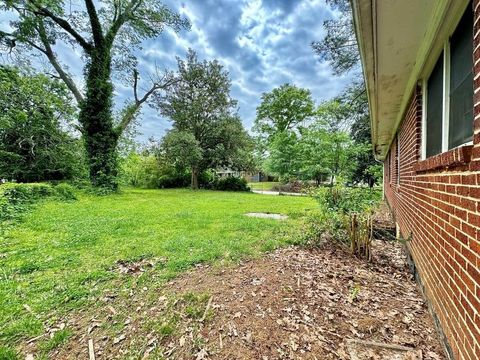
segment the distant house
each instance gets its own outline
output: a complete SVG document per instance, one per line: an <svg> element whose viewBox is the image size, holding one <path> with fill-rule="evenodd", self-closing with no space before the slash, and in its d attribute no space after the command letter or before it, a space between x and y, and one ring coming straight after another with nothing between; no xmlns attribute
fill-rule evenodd
<svg viewBox="0 0 480 360"><path fill-rule="evenodd" d="M443 335L447 350L452 358L476 360L480 358L480 0L352 0L356 33L360 48L371 113L372 137L376 158L384 162L384 182L385 196L394 214L399 231L404 238L412 237L407 246L415 265L416 273Z"/></svg>
<svg viewBox="0 0 480 360"><path fill-rule="evenodd" d="M241 177L245 178L248 182L255 182L268 181L273 178L268 176L263 173L259 171L243 171L233 170L229 168L219 168L216 170L216 174L221 178L232 177Z"/></svg>

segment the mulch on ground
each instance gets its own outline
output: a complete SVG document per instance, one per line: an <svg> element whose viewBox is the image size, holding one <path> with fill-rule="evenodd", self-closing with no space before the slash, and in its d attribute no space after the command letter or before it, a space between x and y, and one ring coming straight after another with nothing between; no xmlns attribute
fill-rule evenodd
<svg viewBox="0 0 480 360"><path fill-rule="evenodd" d="M319 359L350 359L347 343L349 339L401 345L421 350L423 359L439 360L445 358L426 305L407 267L402 246L398 243L375 241L373 245L374 261L369 263L351 256L347 251L331 246L315 249L292 247L277 250L260 258L225 268L201 266L168 283L153 301L147 304L141 302L142 293L131 297L131 303L114 299L96 312L65 320L74 333L63 347L50 353L51 358L64 359L89 359L88 342L91 338L96 359L131 358L168 359ZM189 293L206 294L200 312L194 317L179 299ZM145 325L165 321L165 311L175 313L175 331L160 334ZM105 333L100 325L114 321L119 330L115 337ZM111 312L122 308L127 319L120 318Z"/></svg>

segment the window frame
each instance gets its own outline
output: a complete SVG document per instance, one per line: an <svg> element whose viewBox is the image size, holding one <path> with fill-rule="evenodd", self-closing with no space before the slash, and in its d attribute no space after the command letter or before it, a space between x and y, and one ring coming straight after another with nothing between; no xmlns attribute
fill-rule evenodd
<svg viewBox="0 0 480 360"><path fill-rule="evenodd" d="M450 149L449 148L450 96L451 57L450 48L450 43L451 37L459 25L459 22L443 45L442 51L443 55L443 70L442 113L442 136L441 140L442 146L441 152L438 155L454 149L469 145L473 145L473 139ZM421 146L420 159L423 160L427 159L427 109L428 81L434 69L433 66L428 75L421 81L422 97L422 108L421 131ZM472 135L473 133L473 122L472 124ZM439 58L437 58L436 63Z"/></svg>

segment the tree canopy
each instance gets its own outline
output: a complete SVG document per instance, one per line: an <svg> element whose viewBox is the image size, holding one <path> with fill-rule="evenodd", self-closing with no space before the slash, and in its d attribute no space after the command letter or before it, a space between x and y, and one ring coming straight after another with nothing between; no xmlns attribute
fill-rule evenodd
<svg viewBox="0 0 480 360"><path fill-rule="evenodd" d="M75 109L71 104L73 99L64 84L59 81L40 74L36 75L22 73L15 68L0 66L0 178L22 182L70 179L81 174L83 167L83 157L79 140L72 136Z"/></svg>
<svg viewBox="0 0 480 360"><path fill-rule="evenodd" d="M186 60L178 59L178 69L175 82L166 92L165 96L157 98L160 111L172 121L172 130L168 133L163 142L163 147L169 158L174 159L176 163L185 166L189 165L192 175L192 188L198 188L198 176L203 170L224 166L232 168L240 168L248 166L248 151L253 146L250 137L244 128L240 119L236 113L236 101L230 97L231 82L228 73L218 61L199 61L197 55L193 50L188 50Z"/></svg>

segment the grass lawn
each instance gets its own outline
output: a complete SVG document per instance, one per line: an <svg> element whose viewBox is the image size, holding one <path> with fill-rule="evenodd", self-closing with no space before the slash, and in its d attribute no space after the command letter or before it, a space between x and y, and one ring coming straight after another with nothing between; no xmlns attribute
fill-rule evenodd
<svg viewBox="0 0 480 360"><path fill-rule="evenodd" d="M253 183L248 183L248 186L253 190L259 190L268 191L272 190L273 186L280 184L279 182L251 182Z"/></svg>
<svg viewBox="0 0 480 360"><path fill-rule="evenodd" d="M61 316L72 310L96 305L101 294L108 288L128 289L142 284L120 275L117 261L136 261L150 258L155 267L148 275L139 278L150 286L162 286L166 280L198 263L205 262L219 263L254 256L299 238L302 214L317 207L313 199L302 197L268 196L248 193L178 190L136 190L128 189L119 194L100 197L83 195L78 201L70 202L49 201L40 205L25 215L20 223L8 229L0 240L0 345L15 346L19 341L40 335ZM270 212L287 214L291 217L285 221L245 217L245 212Z"/></svg>

